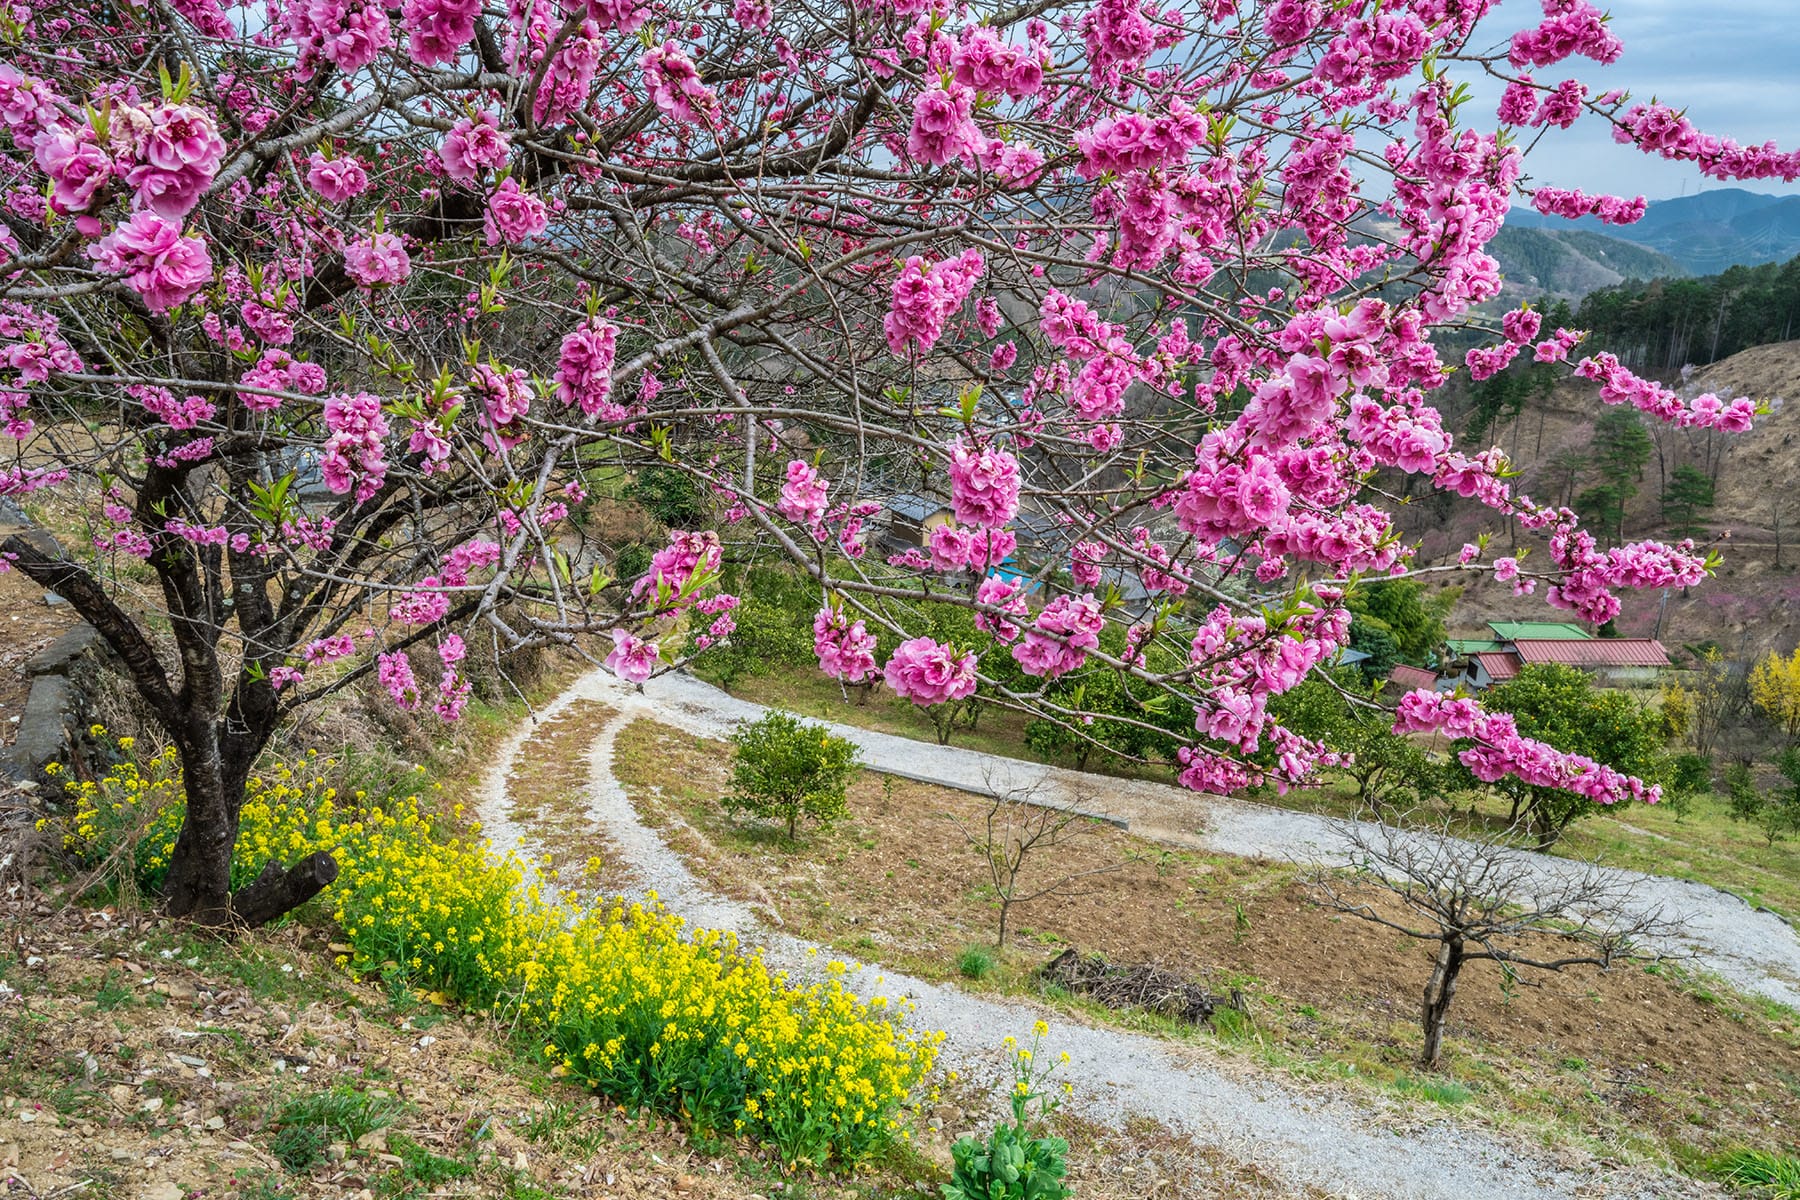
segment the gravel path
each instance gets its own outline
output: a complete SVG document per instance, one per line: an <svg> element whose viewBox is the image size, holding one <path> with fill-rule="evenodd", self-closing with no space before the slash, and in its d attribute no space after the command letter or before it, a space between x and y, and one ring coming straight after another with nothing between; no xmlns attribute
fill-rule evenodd
<svg viewBox="0 0 1800 1200"><path fill-rule="evenodd" d="M1341 831L1330 818L1216 796L1201 796L1169 784L1113 778L1006 758L952 746L947 747L827 722L834 732L859 744L871 769L985 795L1014 790L1052 804L1078 804L1126 825L1134 834L1169 844L1306 864L1343 865L1351 858ZM1621 870L1613 873L1630 883L1633 906L1679 923L1680 932L1655 947L1719 975L1736 989L1800 1008L1800 936L1781 918L1709 885ZM648 683L643 697L663 723L708 736L724 736L738 721L760 717L764 706L736 698L687 674L668 674ZM1519 854L1529 876L1546 889L1585 870L1585 865L1551 855Z"/></svg>
<svg viewBox="0 0 1800 1200"><path fill-rule="evenodd" d="M873 967L854 966L848 979L858 993L907 997L915 1006L914 1023L946 1032L941 1063L979 1081L999 1075L1001 1037L1027 1036L1035 1019L1051 1023L1048 1045L1071 1056L1066 1077L1074 1083L1076 1111L1116 1125L1132 1114L1149 1116L1231 1156L1289 1180L1351 1200L1502 1200L1553 1197L1671 1198L1718 1195L1716 1189L1669 1175L1552 1158L1447 1120L1419 1121L1416 1112L1373 1096L1356 1096L1232 1071L1204 1051L1122 1031L1076 1024L1024 1000L996 1001ZM637 693L600 670L585 676L539 715L550 718L581 698L600 700L615 711L592 742L584 798L590 815L611 839L635 880L697 926L736 931L777 966L803 973L817 968L818 946L763 928L747 906L712 893L639 817L610 769L616 734L636 718L645 717L712 737L761 710L684 676L664 676ZM1043 785L1047 774L1075 800L1085 788L1116 782L999 759L848 729L876 769L974 790ZM527 727L503 745L481 789L480 815L500 844L532 839L508 814L506 779L531 730ZM1154 784L1126 784L1133 812Z"/></svg>

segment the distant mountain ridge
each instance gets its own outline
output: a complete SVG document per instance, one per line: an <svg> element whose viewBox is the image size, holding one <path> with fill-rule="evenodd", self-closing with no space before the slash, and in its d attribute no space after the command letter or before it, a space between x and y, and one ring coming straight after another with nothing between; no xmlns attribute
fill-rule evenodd
<svg viewBox="0 0 1800 1200"><path fill-rule="evenodd" d="M1508 298L1513 301L1547 296L1575 301L1594 291L1633 279L1685 276L1689 273L1678 261L1662 253L1619 238L1582 229L1517 228L1510 222L1489 242L1487 249L1500 265Z"/></svg>
<svg viewBox="0 0 1800 1200"><path fill-rule="evenodd" d="M1651 201L1642 220L1631 226L1608 226L1589 216L1573 221L1543 216L1530 209L1516 208L1507 217L1507 230L1535 230L1597 234L1653 250L1679 264L1682 274L1713 274L1737 265L1754 265L1783 261L1800 253L1800 196L1774 196L1736 188L1720 188L1685 197Z"/></svg>

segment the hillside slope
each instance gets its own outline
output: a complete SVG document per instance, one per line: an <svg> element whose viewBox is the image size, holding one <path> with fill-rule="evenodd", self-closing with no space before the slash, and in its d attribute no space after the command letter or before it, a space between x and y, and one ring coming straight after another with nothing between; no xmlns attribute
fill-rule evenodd
<svg viewBox="0 0 1800 1200"><path fill-rule="evenodd" d="M1732 652L1791 651L1800 640L1800 429L1791 400L1800 400L1800 340L1756 347L1700 371L1694 383L1725 396L1748 395L1772 407L1747 434L1731 435L1671 429L1646 420L1656 446L1625 520L1626 539L1670 538L1657 502L1667 473L1684 464L1717 471L1716 505L1706 519L1725 560L1716 578L1687 592L1627 594L1617 626L1625 636L1658 636L1671 647L1711 640ZM1523 471L1515 486L1541 500L1560 503L1594 482L1596 465L1589 450L1595 419L1605 411L1589 385L1573 381L1560 386L1549 401L1489 435ZM1460 504L1438 513L1433 504L1415 503L1402 511L1406 530L1422 542L1422 561L1445 562L1482 530L1493 528L1489 515ZM1487 619L1542 618L1549 610L1540 596L1513 597L1510 587L1471 576L1452 619L1452 634L1477 634ZM1574 485L1554 461L1563 452L1581 463ZM1496 545L1511 544L1503 532Z"/></svg>
<svg viewBox="0 0 1800 1200"><path fill-rule="evenodd" d="M1513 225L1510 221L1488 245L1488 250L1500 264L1508 297L1534 299L1544 296L1574 300L1596 290L1629 280L1684 276L1687 269L1673 257L1619 238L1582 229L1533 228Z"/></svg>

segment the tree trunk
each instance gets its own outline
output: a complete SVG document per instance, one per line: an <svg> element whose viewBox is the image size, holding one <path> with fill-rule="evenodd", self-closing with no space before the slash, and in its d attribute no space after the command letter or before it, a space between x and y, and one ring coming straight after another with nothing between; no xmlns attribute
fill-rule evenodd
<svg viewBox="0 0 1800 1200"><path fill-rule="evenodd" d="M1441 943L1431 976L1424 990L1421 1014L1424 1041L1420 1059L1420 1065L1431 1070L1437 1066L1441 1053L1443 1032L1464 958L1464 949L1461 937L1453 937Z"/></svg>
<svg viewBox="0 0 1800 1200"><path fill-rule="evenodd" d="M174 847L164 885L164 910L171 916L189 918L202 925L224 926L230 923L230 871L242 799L241 782L235 795L227 795L225 774L215 738L209 729L195 739L178 739L187 812Z"/></svg>
<svg viewBox="0 0 1800 1200"><path fill-rule="evenodd" d="M998 929L997 947L1003 950L1006 943L1010 905L1011 900L1002 895Z"/></svg>

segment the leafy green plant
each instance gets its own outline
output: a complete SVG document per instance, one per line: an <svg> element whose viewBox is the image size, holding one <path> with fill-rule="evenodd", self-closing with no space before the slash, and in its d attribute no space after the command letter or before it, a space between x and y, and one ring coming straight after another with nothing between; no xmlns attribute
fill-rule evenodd
<svg viewBox="0 0 1800 1200"><path fill-rule="evenodd" d="M295 1173L304 1172L324 1160L328 1146L335 1141L351 1143L371 1132L391 1125L403 1110L403 1105L391 1099L360 1092L345 1085L339 1085L327 1091L296 1098L284 1105L276 1119L271 1151L284 1168Z"/></svg>
<svg viewBox="0 0 1800 1200"><path fill-rule="evenodd" d="M1423 1099L1445 1106L1457 1106L1468 1102L1474 1094L1467 1086L1453 1080L1421 1078L1405 1075L1395 1078L1391 1087L1402 1095Z"/></svg>
<svg viewBox="0 0 1800 1200"><path fill-rule="evenodd" d="M1055 1065L1040 1069L1036 1056L1048 1027L1041 1021L1037 1023L1031 1048L1017 1048L1013 1038L1006 1039L1008 1047L1015 1047L1011 1099L1012 1121L997 1124L985 1142L965 1135L952 1148L953 1169L951 1181L943 1186L944 1200L1061 1200L1071 1194L1065 1182L1068 1143L1062 1138L1034 1136L1032 1106L1036 1105L1035 1119L1040 1122L1058 1107L1061 1099L1042 1089Z"/></svg>
<svg viewBox="0 0 1800 1200"><path fill-rule="evenodd" d="M789 840L796 840L798 823L802 816L826 828L845 815L847 787L860 770L860 752L853 742L834 735L822 726L805 723L789 713L771 711L759 720L741 726L731 737L735 752L729 793L721 801L729 812L745 811L760 818L784 822Z"/></svg>
<svg viewBox="0 0 1800 1200"><path fill-rule="evenodd" d="M985 947L971 946L964 949L959 956L957 962L958 971L965 979L980 980L987 978L994 971L996 964L993 954Z"/></svg>
<svg viewBox="0 0 1800 1200"><path fill-rule="evenodd" d="M1714 1175L1723 1182L1775 1200L1800 1200L1800 1158L1779 1153L1743 1148L1726 1153L1713 1161L1712 1168Z"/></svg>

